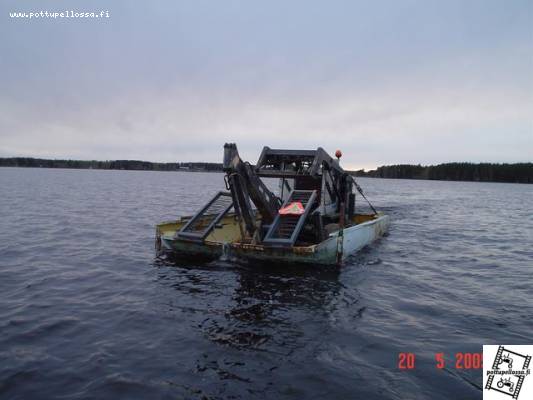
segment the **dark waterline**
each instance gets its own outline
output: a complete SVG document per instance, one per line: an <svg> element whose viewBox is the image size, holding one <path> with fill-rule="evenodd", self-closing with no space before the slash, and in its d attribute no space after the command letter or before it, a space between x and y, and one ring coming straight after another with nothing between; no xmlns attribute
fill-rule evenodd
<svg viewBox="0 0 533 400"><path fill-rule="evenodd" d="M315 398L416 399L482 398L480 370L456 370L451 362L456 352L480 352L483 344L530 344L533 327L533 216L531 212L532 186L513 184L373 179L359 178L359 182L375 205L392 216L391 234L362 251L341 268L314 268L267 266L247 266L221 261L208 264L170 263L154 259L154 224L193 212L224 184L220 174L202 173L167 174L155 172L1 168L0 177L0 398L144 399L148 398L227 399L311 399ZM416 353L416 368L410 372L397 370L398 352ZM435 354L442 351L449 362L445 371L435 368Z"/></svg>

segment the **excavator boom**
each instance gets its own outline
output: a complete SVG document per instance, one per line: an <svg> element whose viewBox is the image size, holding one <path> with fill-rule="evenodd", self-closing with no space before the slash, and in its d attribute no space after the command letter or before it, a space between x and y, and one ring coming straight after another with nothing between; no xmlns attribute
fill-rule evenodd
<svg viewBox="0 0 533 400"><path fill-rule="evenodd" d="M244 221L249 235L252 237L256 230L255 215L249 200L254 204L261 216L262 223L271 224L276 216L281 203L276 196L270 191L255 172L253 167L248 163L243 161L240 157L235 143L226 143L224 146L224 152L223 169L226 174L226 180L233 199L236 212Z"/></svg>

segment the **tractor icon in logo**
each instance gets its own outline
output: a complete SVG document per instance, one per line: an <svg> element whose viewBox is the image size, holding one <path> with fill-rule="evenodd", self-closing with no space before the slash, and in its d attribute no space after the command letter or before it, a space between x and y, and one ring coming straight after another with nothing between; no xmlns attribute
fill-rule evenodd
<svg viewBox="0 0 533 400"><path fill-rule="evenodd" d="M498 360L498 364L497 369L499 369L499 365L500 365L503 363L507 363L509 369L512 369L513 359L511 358L509 353L505 354Z"/></svg>
<svg viewBox="0 0 533 400"><path fill-rule="evenodd" d="M499 381L497 383L497 387L501 389L501 388L508 387L507 391L508 390L511 394L513 392L514 388L514 382L512 382L510 378L504 379L502 376Z"/></svg>

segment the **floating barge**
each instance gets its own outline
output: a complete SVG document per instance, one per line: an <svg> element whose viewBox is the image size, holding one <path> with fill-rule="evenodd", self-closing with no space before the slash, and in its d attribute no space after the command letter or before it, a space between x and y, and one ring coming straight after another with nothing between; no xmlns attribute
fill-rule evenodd
<svg viewBox="0 0 533 400"><path fill-rule="evenodd" d="M356 213L356 191L366 200L362 190L353 177L341 168L338 160L342 154L337 150L337 160L333 159L321 148L314 150L284 150L264 148L255 167L241 160L235 144L225 144L224 149L224 171L227 191L218 192L205 206L194 215L158 224L156 228L156 254L189 258L215 259L223 257L234 257L242 260L281 263L340 264L348 257L386 233L389 225L389 217L379 212L369 203L372 213ZM261 178L279 178L279 195L274 194L264 183Z"/></svg>

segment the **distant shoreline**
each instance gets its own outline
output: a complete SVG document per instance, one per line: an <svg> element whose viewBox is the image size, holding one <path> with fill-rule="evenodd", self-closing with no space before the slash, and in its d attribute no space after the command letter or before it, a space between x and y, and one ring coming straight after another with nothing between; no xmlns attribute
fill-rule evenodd
<svg viewBox="0 0 533 400"><path fill-rule="evenodd" d="M134 160L108 160L104 161L90 160L73 160L51 159L45 159L22 157L12 157L10 158L0 158L0 167L48 168L79 169L112 170L128 170L151 171L177 171L200 172L222 172L222 163L196 162L184 162L162 163Z"/></svg>
<svg viewBox="0 0 533 400"><path fill-rule="evenodd" d="M459 163L455 162L426 166L406 164L381 166L374 170L366 171L364 169L355 171L346 171L355 176L362 177L397 179L490 182L515 183L533 183L533 163L515 163L511 164L487 163ZM129 160L98 161L45 159L22 157L13 157L9 158L0 158L0 167L45 168L113 170L195 172L223 172L221 163L197 162L185 162L163 163Z"/></svg>
<svg viewBox="0 0 533 400"><path fill-rule="evenodd" d="M361 170L350 172L356 176L377 178L400 179L429 180L456 181L485 182L518 183L533 183L533 163L515 163L511 164L501 163L479 163L453 162L427 166L406 164L382 166L375 170L367 171Z"/></svg>

